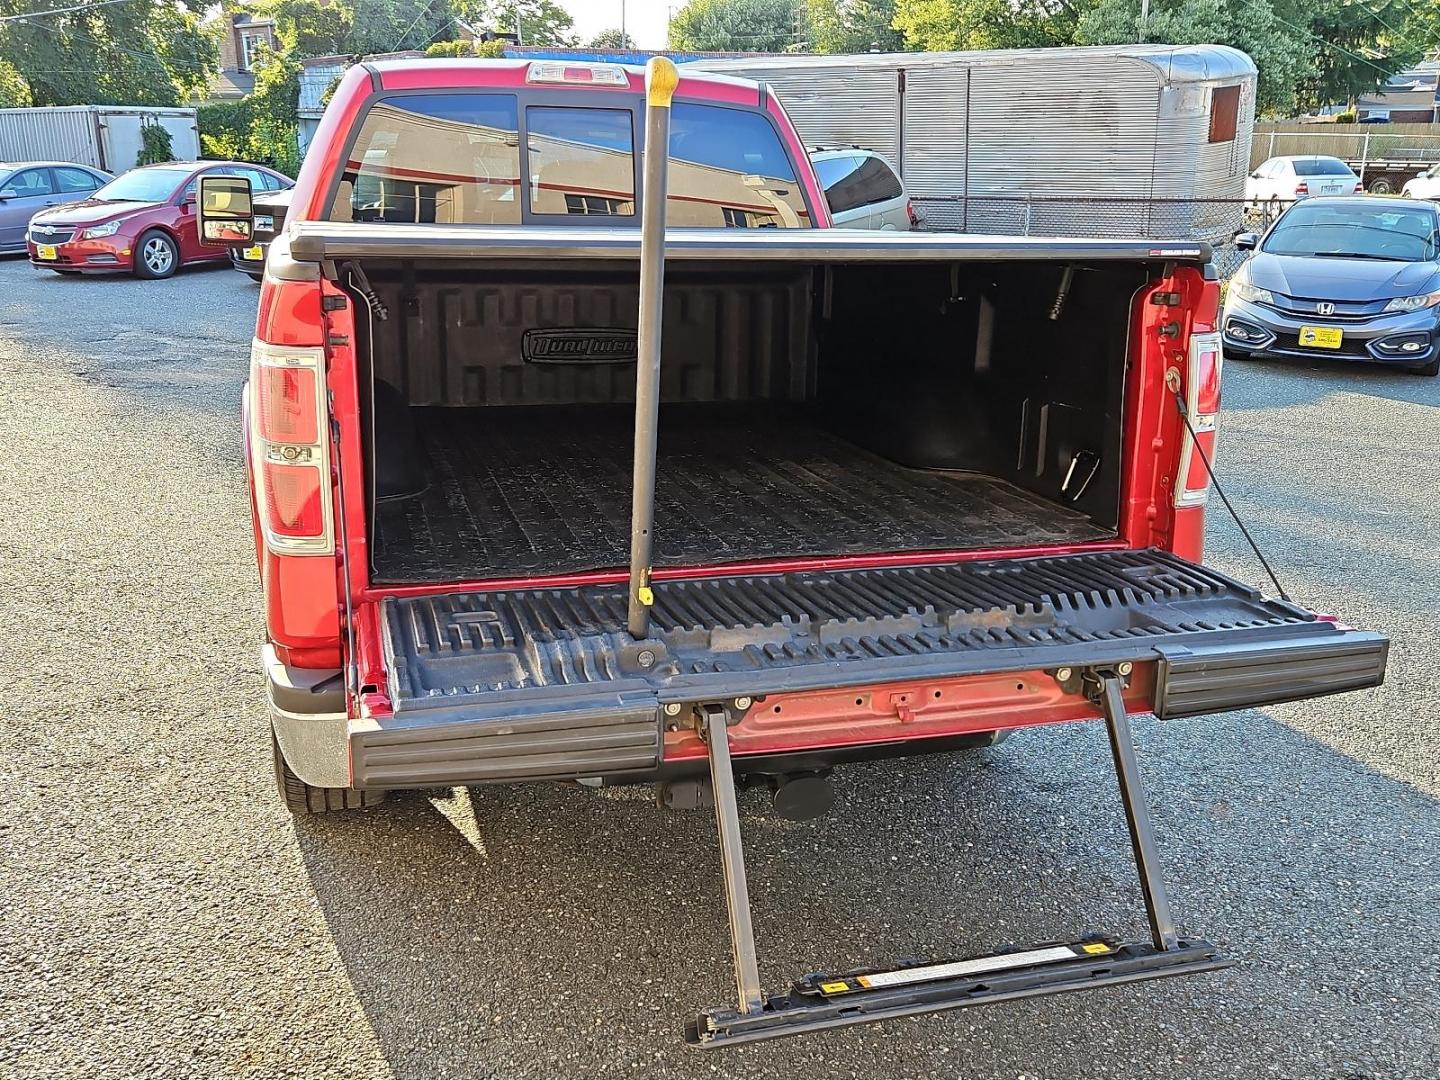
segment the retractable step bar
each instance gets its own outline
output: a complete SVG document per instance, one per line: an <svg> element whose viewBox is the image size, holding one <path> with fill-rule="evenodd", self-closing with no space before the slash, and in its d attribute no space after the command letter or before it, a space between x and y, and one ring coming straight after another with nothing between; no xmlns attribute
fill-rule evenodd
<svg viewBox="0 0 1440 1080"><path fill-rule="evenodd" d="M1099 934L966 959L802 976L785 993L765 995L759 976L728 731L733 714L715 703L697 708L693 719L707 743L738 997L737 1005L707 1009L685 1026L687 1043L705 1049L1001 1001L1211 971L1233 965L1210 942L1178 936L1159 867L1158 855L1122 695L1131 665L1080 671L1080 689L1103 710L1151 933L1151 941L1129 943Z"/></svg>

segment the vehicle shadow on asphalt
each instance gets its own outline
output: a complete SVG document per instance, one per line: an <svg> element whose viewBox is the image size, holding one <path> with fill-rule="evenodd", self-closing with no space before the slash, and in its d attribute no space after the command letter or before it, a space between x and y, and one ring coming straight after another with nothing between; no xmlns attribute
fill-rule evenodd
<svg viewBox="0 0 1440 1080"><path fill-rule="evenodd" d="M820 1059L865 1061L868 1028L699 1056L681 1046L680 1025L701 1007L726 1003L733 994L713 823L710 814L660 812L648 790L534 786L397 794L385 812L299 822L299 846L339 954L381 1049L398 1077L590 1075L619 1071L656 1075L795 1075ZM1085 1062L1101 1040L1134 1038L1133 1076L1160 1075L1179 1053L1205 1076L1245 1075L1243 1047L1290 1039L1300 1059L1326 1051L1304 1045L1307 1008L1392 1001L1410 971L1412 1009L1440 1007L1440 991L1423 975L1434 931L1411 899L1435 888L1440 804L1256 712L1175 724L1141 721L1136 729L1177 915L1185 932L1206 934L1245 964L1240 970L1124 991L1013 1004L883 1032L888 1076L931 1075L943 1047L948 1075L1014 1077L1042 1060ZM825 820L798 824L778 820L758 791L741 797L763 981L774 990L803 972L988 951L1003 942L1032 943L1102 930L1143 938L1144 923L1103 729L1088 723L1021 735L992 750L840 769L837 807ZM1389 953L1383 991L1362 973L1379 950ZM1368 1020L1384 1034L1398 1022L1393 1004ZM1234 1008L1235 998L1272 1003L1264 1009Z"/></svg>

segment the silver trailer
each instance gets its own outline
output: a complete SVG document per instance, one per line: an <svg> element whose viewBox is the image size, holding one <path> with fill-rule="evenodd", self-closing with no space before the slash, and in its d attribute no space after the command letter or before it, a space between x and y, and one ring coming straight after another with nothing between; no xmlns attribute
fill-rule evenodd
<svg viewBox="0 0 1440 1080"><path fill-rule="evenodd" d="M927 226L981 232L1227 239L1239 225L1254 117L1257 68L1245 53L1220 45L1129 45L1085 48L818 56L787 55L696 62L697 68L750 78L771 85L809 146L858 146L879 152L895 163Z"/></svg>
<svg viewBox="0 0 1440 1080"><path fill-rule="evenodd" d="M0 109L0 161L48 160L76 162L117 174L135 167L142 144L141 128L155 123L169 131L174 160L193 160L199 157L200 148L195 108L97 105L77 105L32 108Z"/></svg>

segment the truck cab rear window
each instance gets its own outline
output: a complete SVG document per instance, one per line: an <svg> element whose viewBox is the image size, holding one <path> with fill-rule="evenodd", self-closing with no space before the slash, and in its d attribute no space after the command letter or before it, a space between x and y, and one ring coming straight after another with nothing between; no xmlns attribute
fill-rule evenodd
<svg viewBox="0 0 1440 1080"><path fill-rule="evenodd" d="M539 214L577 214L611 216L633 216L635 212L635 173L633 147L632 114L628 109L532 107L526 109L530 203L532 212Z"/></svg>
<svg viewBox="0 0 1440 1080"><path fill-rule="evenodd" d="M520 224L522 216L519 197L520 161L516 99L514 95L468 94L404 95L376 102L369 110L351 150L331 212L331 220L394 223Z"/></svg>
<svg viewBox="0 0 1440 1080"><path fill-rule="evenodd" d="M377 101L365 115L331 209L331 220L364 222L506 224L553 223L576 216L616 219L615 224L638 225L636 141L644 120L643 109L545 105L519 106L515 94L460 93L404 95ZM793 164L768 116L747 110L680 102L672 110L667 221L674 227L810 227L812 223Z"/></svg>

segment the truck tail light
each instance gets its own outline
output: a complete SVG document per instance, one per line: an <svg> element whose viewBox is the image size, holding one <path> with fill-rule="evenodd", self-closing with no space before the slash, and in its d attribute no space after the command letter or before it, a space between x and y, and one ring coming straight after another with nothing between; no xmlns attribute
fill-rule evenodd
<svg viewBox="0 0 1440 1080"><path fill-rule="evenodd" d="M334 551L331 501L328 497L329 468L322 383L324 353L322 348L271 345L257 339L253 344L250 376L254 407L251 411L250 452L262 533L267 549L278 555L325 555Z"/></svg>
<svg viewBox="0 0 1440 1080"><path fill-rule="evenodd" d="M1353 193L1358 194L1362 194L1364 191L1364 187L1363 183L1357 181L1355 185Z"/></svg>
<svg viewBox="0 0 1440 1080"><path fill-rule="evenodd" d="M1176 487L1175 506L1180 507L1204 505L1208 497L1210 482L1204 459L1213 463L1216 440L1216 419L1220 404L1223 362L1220 334L1216 333L1195 333L1190 337L1184 384L1186 410L1195 435L1193 440L1188 430L1184 434ZM1197 451L1197 441L1204 458Z"/></svg>

